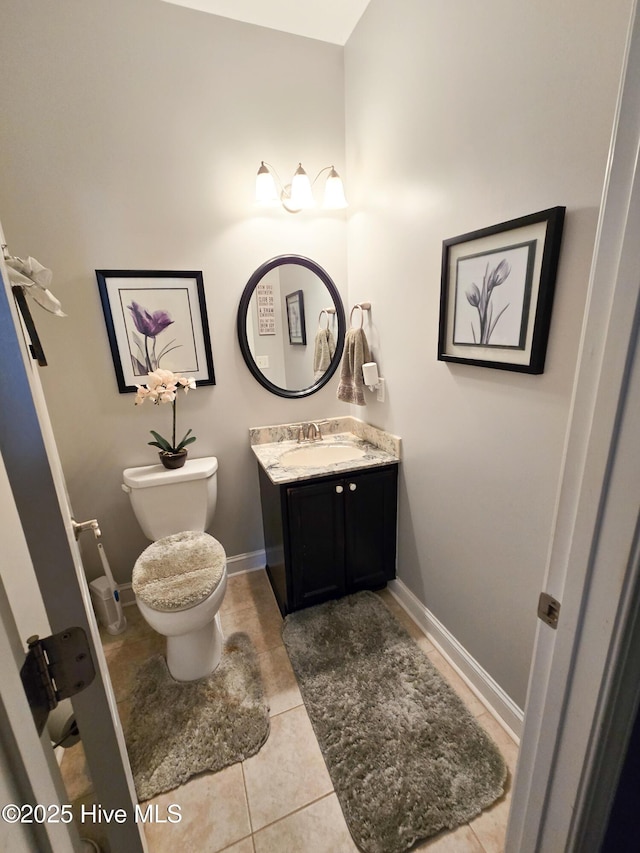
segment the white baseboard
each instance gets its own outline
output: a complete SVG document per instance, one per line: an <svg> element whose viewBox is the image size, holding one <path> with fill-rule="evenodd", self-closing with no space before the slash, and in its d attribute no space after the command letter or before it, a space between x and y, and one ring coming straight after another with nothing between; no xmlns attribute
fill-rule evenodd
<svg viewBox="0 0 640 853"><path fill-rule="evenodd" d="M227 574L231 575L254 571L265 568L266 560L265 550L260 550L252 552L233 556L227 558ZM135 603L135 597L132 588L131 582L118 584L118 588L122 605L127 606Z"/></svg>
<svg viewBox="0 0 640 853"><path fill-rule="evenodd" d="M388 590L423 632L454 668L486 708L511 735L517 743L522 732L524 713L511 699L506 693L444 626L419 600L402 581L396 579L388 583Z"/></svg>
<svg viewBox="0 0 640 853"><path fill-rule="evenodd" d="M264 549L257 551L241 554L227 558L227 572L229 575L259 570L265 568L266 562L266 555Z"/></svg>

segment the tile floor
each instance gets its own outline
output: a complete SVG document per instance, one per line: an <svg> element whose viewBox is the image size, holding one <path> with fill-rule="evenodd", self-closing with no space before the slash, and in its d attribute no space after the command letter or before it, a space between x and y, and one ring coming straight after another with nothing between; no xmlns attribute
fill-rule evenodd
<svg viewBox="0 0 640 853"><path fill-rule="evenodd" d="M358 853L347 828L281 639L281 618L264 570L230 577L221 616L225 636L240 629L250 636L258 653L271 715L271 735L257 755L219 772L201 774L180 787L151 800L163 809L170 803L180 804L183 818L179 824L147 824L146 830L150 853L220 853ZM151 631L133 606L125 608L129 626L124 636L103 635L104 648L121 717L126 729L128 698L138 665L163 647L163 639ZM413 850L434 853L498 853L503 850L510 796L508 780L506 793L499 801L468 824L417 845ZM385 589L379 594L500 748L513 777L518 747ZM69 798L78 806L92 800L92 785L87 773L80 744L66 751L61 766ZM83 825L83 835L91 836L91 827Z"/></svg>

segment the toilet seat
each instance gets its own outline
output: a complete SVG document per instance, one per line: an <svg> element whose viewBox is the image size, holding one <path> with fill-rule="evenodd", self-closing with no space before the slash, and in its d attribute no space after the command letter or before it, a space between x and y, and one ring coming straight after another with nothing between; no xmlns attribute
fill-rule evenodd
<svg viewBox="0 0 640 853"><path fill-rule="evenodd" d="M212 594L225 576L226 555L223 547L215 538L204 532L184 531L156 540L144 550L134 565L132 576L132 587L137 599L153 610L164 612L178 611L193 608Z"/></svg>

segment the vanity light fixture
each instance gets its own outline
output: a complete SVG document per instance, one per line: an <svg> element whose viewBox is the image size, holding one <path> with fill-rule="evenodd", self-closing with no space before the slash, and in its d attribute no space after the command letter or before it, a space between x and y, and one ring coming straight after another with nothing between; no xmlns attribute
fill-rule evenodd
<svg viewBox="0 0 640 853"><path fill-rule="evenodd" d="M277 206L280 202L286 211L294 213L317 206L312 191L312 187L324 172L329 172L325 185L322 208L327 209L342 209L348 206L345 196L342 181L333 165L325 167L319 171L312 183L300 162L296 170L290 184L283 185L274 168L269 164L262 161L256 176L256 202L264 206Z"/></svg>

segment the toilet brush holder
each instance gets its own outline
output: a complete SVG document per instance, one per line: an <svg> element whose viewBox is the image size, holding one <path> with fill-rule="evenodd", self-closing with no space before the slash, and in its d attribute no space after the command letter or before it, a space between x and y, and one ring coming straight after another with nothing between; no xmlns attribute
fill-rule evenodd
<svg viewBox="0 0 640 853"><path fill-rule="evenodd" d="M125 630L127 623L122 611L122 606L120 602L115 600L110 581L105 575L90 582L89 587L95 613L98 620L109 634L117 634Z"/></svg>

